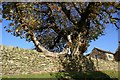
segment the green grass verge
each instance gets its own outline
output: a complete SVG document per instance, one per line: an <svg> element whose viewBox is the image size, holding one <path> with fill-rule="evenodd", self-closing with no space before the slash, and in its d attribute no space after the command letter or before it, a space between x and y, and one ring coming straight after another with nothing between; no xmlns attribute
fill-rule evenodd
<svg viewBox="0 0 120 80"><path fill-rule="evenodd" d="M78 73L74 72L66 72L52 73L36 74L30 74L24 75L20 75L6 76L2 76L2 78L60 78L61 76L64 77L69 77L75 79L76 78L80 79L78 78L118 78L118 72L116 71L101 71L103 72L98 71L96 72L87 72L81 73L83 72Z"/></svg>
<svg viewBox="0 0 120 80"><path fill-rule="evenodd" d="M22 74L18 75L6 76L2 76L2 78L56 78L54 76L49 73L45 73L43 74L25 74L27 75ZM55 73L54 72L54 74L55 74Z"/></svg>
<svg viewBox="0 0 120 80"><path fill-rule="evenodd" d="M120 72L116 71L101 71L104 73L108 75L110 76L108 77L114 78L118 78L119 77L118 74L120 74Z"/></svg>

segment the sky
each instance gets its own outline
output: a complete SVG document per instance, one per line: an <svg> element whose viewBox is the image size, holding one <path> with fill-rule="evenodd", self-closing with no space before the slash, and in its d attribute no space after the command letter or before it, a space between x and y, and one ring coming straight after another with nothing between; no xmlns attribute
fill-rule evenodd
<svg viewBox="0 0 120 80"><path fill-rule="evenodd" d="M104 34L106 34L98 38L98 40L91 42L89 48L88 46L87 54L91 52L91 50L95 47L99 48L103 50L109 51L115 53L115 52L118 47L118 39L119 35L118 37L118 32L120 32L120 28L118 31L116 28L116 27L110 24L105 26L107 27L106 28Z"/></svg>
<svg viewBox="0 0 120 80"><path fill-rule="evenodd" d="M112 52L114 53L116 50L118 46L118 30L116 30L116 27L110 24L105 26L107 27L106 28L104 34L106 34L98 38L98 40L94 41L91 42L89 47L88 48L88 49L85 54L89 54L92 50L94 47L100 48L100 49ZM0 23L0 26L2 26L1 30L0 28L0 33L2 28L2 34L1 32L2 36L1 38L0 36L0 40L2 37L2 41L0 43L1 44L8 46L12 46L28 49L33 49L34 48L34 44L32 42L28 42L24 39L20 39L19 37L16 37L12 35L9 33L7 33L3 27L9 24L8 23L6 20L3 20L2 25Z"/></svg>
<svg viewBox="0 0 120 80"><path fill-rule="evenodd" d="M4 26L7 26L8 25L8 21L4 20L3 19L2 26L2 43L0 43L1 44L8 46L13 46L27 49L33 49L34 48L34 44L32 42L28 42L24 39L20 39L20 37L16 37L12 35L10 34L12 33L8 33L4 28Z"/></svg>

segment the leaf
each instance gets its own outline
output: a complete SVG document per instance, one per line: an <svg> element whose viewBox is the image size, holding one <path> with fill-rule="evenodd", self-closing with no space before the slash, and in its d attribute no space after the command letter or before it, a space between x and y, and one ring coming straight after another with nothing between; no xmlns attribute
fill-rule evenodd
<svg viewBox="0 0 120 80"><path fill-rule="evenodd" d="M5 31L9 32L7 33L13 32L9 29Z"/></svg>
<svg viewBox="0 0 120 80"><path fill-rule="evenodd" d="M6 28L6 26L3 27Z"/></svg>
<svg viewBox="0 0 120 80"><path fill-rule="evenodd" d="M11 8L10 12L13 13L13 10Z"/></svg>

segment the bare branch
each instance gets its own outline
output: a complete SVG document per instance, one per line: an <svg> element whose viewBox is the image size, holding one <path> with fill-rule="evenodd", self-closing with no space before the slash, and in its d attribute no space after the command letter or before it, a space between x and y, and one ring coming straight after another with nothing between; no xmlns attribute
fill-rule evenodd
<svg viewBox="0 0 120 80"><path fill-rule="evenodd" d="M116 23L113 24L115 25L117 29L120 29L120 27L118 27Z"/></svg>
<svg viewBox="0 0 120 80"><path fill-rule="evenodd" d="M120 18L113 18L111 19L120 20Z"/></svg>

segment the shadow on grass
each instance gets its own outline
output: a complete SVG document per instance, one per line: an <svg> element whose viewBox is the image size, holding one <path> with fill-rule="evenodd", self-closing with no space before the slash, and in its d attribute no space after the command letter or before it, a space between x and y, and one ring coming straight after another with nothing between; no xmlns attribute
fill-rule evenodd
<svg viewBox="0 0 120 80"><path fill-rule="evenodd" d="M102 72L96 70L96 66L95 68L94 63L91 59L92 58L86 58L85 56L81 55L77 56L79 55L70 56L72 55L66 55L68 56L63 55L59 57L60 61L60 63L63 67L63 70L59 71L61 73L62 71L62 74L59 74L59 73L54 76L59 77L60 77L59 80L102 80L100 79L105 80L112 80L108 75Z"/></svg>

